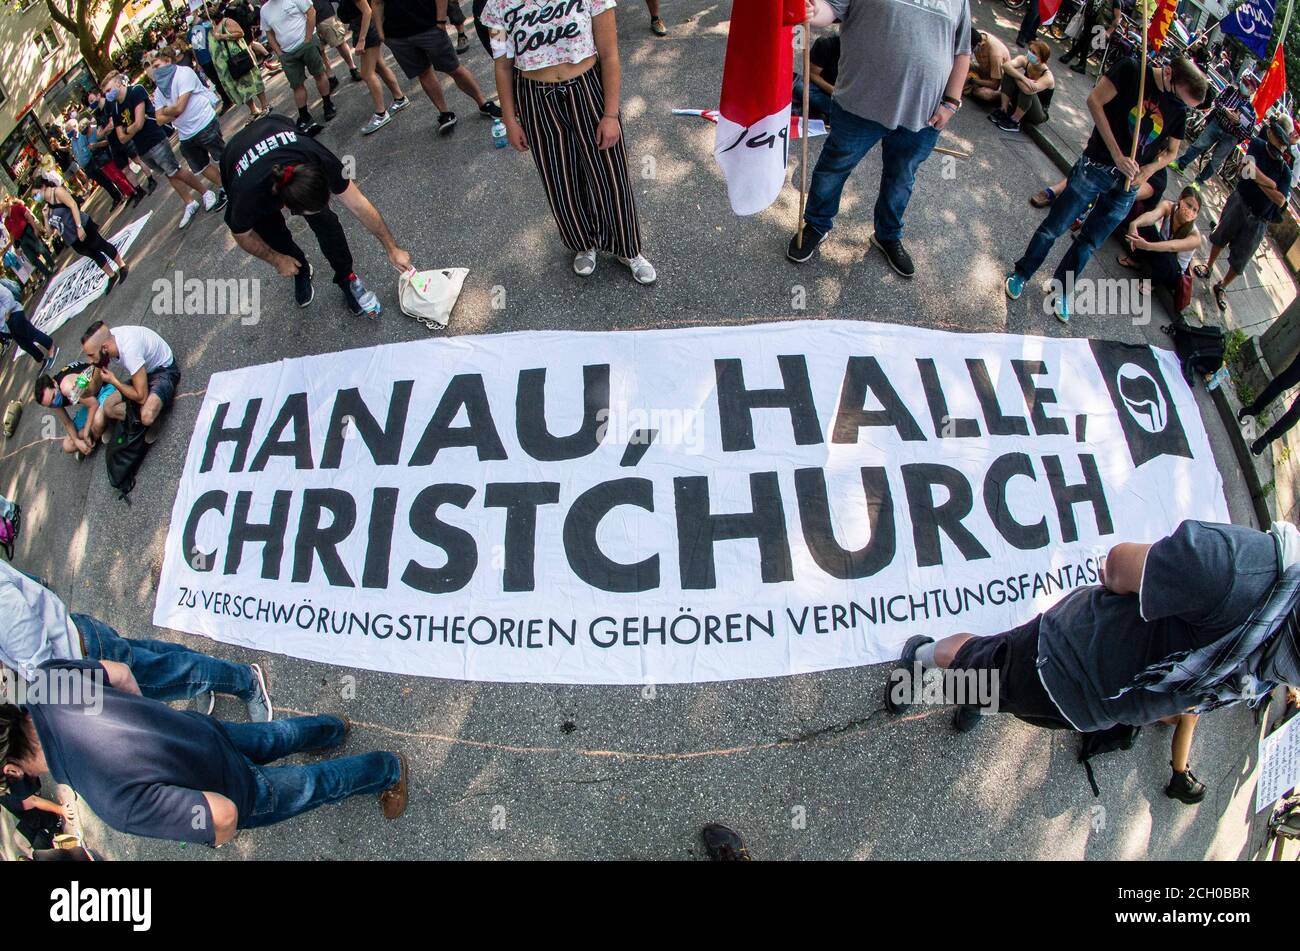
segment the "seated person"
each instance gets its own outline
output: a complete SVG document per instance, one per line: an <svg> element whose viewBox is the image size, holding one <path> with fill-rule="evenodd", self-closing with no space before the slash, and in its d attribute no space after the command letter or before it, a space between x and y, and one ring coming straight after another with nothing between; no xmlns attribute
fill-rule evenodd
<svg viewBox="0 0 1300 951"><path fill-rule="evenodd" d="M810 51L810 76L812 84L809 88L809 119L829 119L834 88L838 75L840 52L840 34L836 33L816 39ZM801 115L804 88L802 79L796 76L792 92L794 112Z"/></svg>
<svg viewBox="0 0 1300 951"><path fill-rule="evenodd" d="M1003 74L999 90L1001 106L990 115L990 119L1003 131L1019 132L1022 122L1038 126L1046 121L1052 92L1055 88L1055 78L1047 64L1052 52L1045 41L1035 40L1030 43L1026 53L1009 60L1002 66Z"/></svg>
<svg viewBox="0 0 1300 951"><path fill-rule="evenodd" d="M39 777L20 776L11 778L6 777L6 788L0 794L0 805L14 817L17 833L28 842L32 851L53 848L55 835L63 830L63 823L69 817L63 806L41 796L42 789Z"/></svg>
<svg viewBox="0 0 1300 951"><path fill-rule="evenodd" d="M998 104L1003 80L1003 67L1012 57L1005 43L984 31L972 29L971 34L972 58L962 97L969 97L988 104Z"/></svg>
<svg viewBox="0 0 1300 951"><path fill-rule="evenodd" d="M41 405L58 411L57 415L67 434L61 442L64 452L86 455L93 451L103 434L109 419L105 406L110 397L116 396L116 402L122 399L113 385L104 382L100 369L81 362L68 365L54 375L42 375L36 380L35 397ZM89 384L83 389L78 388L78 378L88 371Z"/></svg>
<svg viewBox="0 0 1300 951"><path fill-rule="evenodd" d="M111 329L101 321L95 321L82 336L83 351L87 360L100 369L102 380L114 386L120 398L109 401L103 408L106 417L121 421L127 417L124 400L128 399L139 405L140 420L146 427L152 427L173 402L181 375L170 346L155 332L143 326L119 326ZM107 368L113 360L118 360L127 373L127 380L121 380ZM151 432L148 441L152 442L155 432Z"/></svg>
<svg viewBox="0 0 1300 951"><path fill-rule="evenodd" d="M1154 285L1164 287L1177 299L1183 276L1191 264L1194 254L1201 248L1201 234L1195 224L1202 204L1197 188L1187 186L1177 201L1160 200L1152 210L1137 217L1129 223L1125 239L1130 249L1129 253L1118 257L1118 263L1124 267L1148 273Z"/></svg>

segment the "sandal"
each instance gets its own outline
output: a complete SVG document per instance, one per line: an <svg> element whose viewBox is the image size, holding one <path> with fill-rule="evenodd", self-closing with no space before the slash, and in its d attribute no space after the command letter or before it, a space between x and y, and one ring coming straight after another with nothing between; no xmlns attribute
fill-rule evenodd
<svg viewBox="0 0 1300 951"><path fill-rule="evenodd" d="M1198 264L1191 269L1194 276L1200 279L1207 279L1209 276L1209 269L1207 265L1203 264Z"/></svg>
<svg viewBox="0 0 1300 951"><path fill-rule="evenodd" d="M1221 313L1227 311L1227 305L1225 297L1226 291L1223 285L1220 283L1213 286L1212 291L1216 304Z"/></svg>
<svg viewBox="0 0 1300 951"><path fill-rule="evenodd" d="M1039 209L1044 208L1052 204L1057 196L1053 190L1049 187L1044 189L1029 199L1031 206Z"/></svg>

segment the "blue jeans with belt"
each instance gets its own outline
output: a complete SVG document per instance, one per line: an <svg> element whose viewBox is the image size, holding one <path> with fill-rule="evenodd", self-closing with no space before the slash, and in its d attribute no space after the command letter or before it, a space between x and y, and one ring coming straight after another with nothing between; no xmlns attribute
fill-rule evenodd
<svg viewBox="0 0 1300 951"><path fill-rule="evenodd" d="M1130 190L1124 176L1117 168L1092 161L1083 155L1072 169L1065 189L1053 203L1047 217L1034 233L1024 254L1015 264L1015 273L1025 280L1030 279L1042 264L1058 238L1065 234L1074 220L1094 202L1093 208L1081 229L1075 236L1071 247L1057 266L1054 276L1063 286L1069 286L1067 275L1077 278L1086 266L1092 254L1127 216L1136 198L1136 189Z"/></svg>
<svg viewBox="0 0 1300 951"><path fill-rule="evenodd" d="M882 149L882 173L874 214L876 237L883 241L901 240L903 233L903 217L912 193L916 171L933 149L939 137L939 130L929 126L917 131L900 127L891 129L875 121L858 116L832 102L830 117L831 129L811 176L804 221L822 234L828 233L838 212L843 188L850 174L878 142Z"/></svg>
<svg viewBox="0 0 1300 951"><path fill-rule="evenodd" d="M265 723L219 723L232 742L248 761L257 785L256 801L251 814L239 816L238 828L255 828L280 822L320 806L358 795L379 793L394 786L401 777L401 764L397 754L389 752L373 752L303 765L271 766L266 765L297 752L319 750L335 747L343 741L345 729L343 721L335 716L312 716L283 719Z"/></svg>
<svg viewBox="0 0 1300 951"><path fill-rule="evenodd" d="M156 640L124 638L106 623L86 615L74 614L70 617L81 635L87 659L116 661L129 666L143 696L162 701L187 699L206 691L234 695L244 700L253 699L261 690L250 667L195 652L178 644Z"/></svg>

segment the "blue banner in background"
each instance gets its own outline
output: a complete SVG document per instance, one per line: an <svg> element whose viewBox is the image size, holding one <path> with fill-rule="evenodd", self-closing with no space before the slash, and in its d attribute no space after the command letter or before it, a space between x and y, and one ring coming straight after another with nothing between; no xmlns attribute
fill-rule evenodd
<svg viewBox="0 0 1300 951"><path fill-rule="evenodd" d="M1237 37L1261 60L1267 60L1269 56L1269 41L1272 33L1275 13L1275 0L1246 0L1222 20L1220 27L1225 34Z"/></svg>

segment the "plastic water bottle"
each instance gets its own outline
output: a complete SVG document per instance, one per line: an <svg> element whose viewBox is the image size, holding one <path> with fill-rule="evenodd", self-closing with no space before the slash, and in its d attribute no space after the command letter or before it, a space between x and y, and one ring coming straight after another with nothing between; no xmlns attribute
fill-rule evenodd
<svg viewBox="0 0 1300 951"><path fill-rule="evenodd" d="M75 379L71 401L73 405L79 403L90 384L91 380L90 372L86 369L79 373Z"/></svg>
<svg viewBox="0 0 1300 951"><path fill-rule="evenodd" d="M506 128L501 118L495 118L493 122L491 133L492 135L494 147L498 149L504 148L508 145Z"/></svg>

